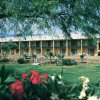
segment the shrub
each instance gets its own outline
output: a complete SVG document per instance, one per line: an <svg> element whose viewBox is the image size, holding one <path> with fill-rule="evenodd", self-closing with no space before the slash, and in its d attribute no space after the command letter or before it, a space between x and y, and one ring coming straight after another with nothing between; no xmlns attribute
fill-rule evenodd
<svg viewBox="0 0 100 100"><path fill-rule="evenodd" d="M64 55L60 54L57 55L57 56L59 59L63 59L64 57Z"/></svg>
<svg viewBox="0 0 100 100"><path fill-rule="evenodd" d="M82 61L83 64L84 60L85 54L81 54L83 55L80 55L80 57Z"/></svg>
<svg viewBox="0 0 100 100"><path fill-rule="evenodd" d="M33 53L32 56L32 57L36 59L37 57L37 55Z"/></svg>
<svg viewBox="0 0 100 100"><path fill-rule="evenodd" d="M97 83L89 84L89 79L87 77L83 76L80 77L81 80L83 84L78 84L76 83L73 85L69 83L64 84L66 83L63 80L63 67L61 74L58 74L50 75L46 73L42 74L37 71L33 70L28 73L25 73L21 74L20 79L19 78L15 78L14 75L12 75L11 71L5 70L5 66L2 66L1 70L0 71L0 100L100 100L100 81L95 82Z"/></svg>
<svg viewBox="0 0 100 100"><path fill-rule="evenodd" d="M7 58L2 58L4 59L0 59L0 62L7 62L11 61Z"/></svg>
<svg viewBox="0 0 100 100"><path fill-rule="evenodd" d="M28 53L24 53L24 55L22 55L26 58L29 57Z"/></svg>
<svg viewBox="0 0 100 100"><path fill-rule="evenodd" d="M78 63L74 60L70 59L63 59L63 65L76 65Z"/></svg>
<svg viewBox="0 0 100 100"><path fill-rule="evenodd" d="M64 95L61 93L65 93L65 88L63 84L64 84L62 80L62 79L61 75L58 75L50 76L46 73L42 74L42 75L37 71L31 71L30 75L29 73L26 73L22 74L22 78L21 80L17 80L10 85L11 87L10 86L11 90L11 93L14 99L15 100L58 100L58 99L60 100L61 97L59 97ZM55 96L56 94L56 98Z"/></svg>
<svg viewBox="0 0 100 100"><path fill-rule="evenodd" d="M11 96L10 89L9 85L13 82L15 81L14 76L13 78L12 71L14 70L12 70L7 69L6 71L4 64L0 69L0 100L13 100Z"/></svg>
<svg viewBox="0 0 100 100"><path fill-rule="evenodd" d="M61 60L57 60L56 63L57 66L62 66L63 65L63 61L60 59Z"/></svg>
<svg viewBox="0 0 100 100"><path fill-rule="evenodd" d="M20 58L16 61L20 64L23 64L28 62L23 59L25 58Z"/></svg>

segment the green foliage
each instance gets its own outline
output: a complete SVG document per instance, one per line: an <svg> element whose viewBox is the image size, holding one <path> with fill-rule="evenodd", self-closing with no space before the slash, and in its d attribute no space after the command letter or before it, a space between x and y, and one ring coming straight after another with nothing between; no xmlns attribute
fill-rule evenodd
<svg viewBox="0 0 100 100"><path fill-rule="evenodd" d="M19 46L17 44L12 42L13 41L8 41L10 42L1 43L0 48L0 49L4 51L8 51L9 52L11 50L13 50L17 48Z"/></svg>
<svg viewBox="0 0 100 100"><path fill-rule="evenodd" d="M92 39L88 39L87 42L88 46L91 47L96 47L97 41Z"/></svg>
<svg viewBox="0 0 100 100"><path fill-rule="evenodd" d="M29 46L28 42L20 42L20 46L23 48L28 48Z"/></svg>
<svg viewBox="0 0 100 100"><path fill-rule="evenodd" d="M57 56L59 59L63 59L64 57L64 55L60 54L57 55Z"/></svg>
<svg viewBox="0 0 100 100"><path fill-rule="evenodd" d="M4 59L0 59L0 62L7 62L11 61L7 58L2 58Z"/></svg>
<svg viewBox="0 0 100 100"><path fill-rule="evenodd" d="M80 58L83 59L84 57L84 55L80 55Z"/></svg>
<svg viewBox="0 0 100 100"><path fill-rule="evenodd" d="M77 65L77 62L75 60L67 59L63 59L63 65Z"/></svg>
<svg viewBox="0 0 100 100"><path fill-rule="evenodd" d="M95 81L97 82L91 83L93 82L89 83L89 88L87 92L89 95L94 95L100 97L100 80Z"/></svg>
<svg viewBox="0 0 100 100"><path fill-rule="evenodd" d="M19 46L17 44L12 42L13 41L8 41L10 42L1 43L0 48L3 52L2 54L4 58L8 56L11 49L12 50L13 50L17 48Z"/></svg>
<svg viewBox="0 0 100 100"><path fill-rule="evenodd" d="M85 55L83 54L80 55L80 56L82 63L84 63L84 59Z"/></svg>
<svg viewBox="0 0 100 100"><path fill-rule="evenodd" d="M36 59L37 57L37 55L33 53L32 56L32 57Z"/></svg>
<svg viewBox="0 0 100 100"><path fill-rule="evenodd" d="M24 90L23 97L24 98L20 100L58 100L62 99L67 100L79 100L78 97L80 94L81 89L82 91L82 83L73 82L75 83L73 84L68 82L68 79L65 83L63 75L65 75L64 74L63 68L62 71L60 74L52 74L47 77L48 78L43 77L44 74L42 75L37 71L33 74L34 71L29 71L26 77L22 78L19 76L18 76L20 80L23 84L22 86ZM15 79L12 75L12 70L8 70L4 68L6 67L3 65L0 71L0 100L19 100L18 97L19 96L23 95L21 94L17 94L17 98L16 95L12 95L11 88L11 83L14 82L15 84L14 86L17 88L18 86L18 90L21 91L19 87L21 87L18 85L20 84L16 85L17 83L15 83ZM87 91L86 92L86 97L83 99L81 100L87 100L88 96L94 95L100 97L100 80L92 83L90 81L89 86L89 87ZM40 76L42 79L42 81L40 82L38 82L39 78ZM37 84L33 84L32 81L35 81L36 83ZM12 91L17 91L17 89L15 89ZM32 80L29 79L33 78L32 79ZM18 73L17 71L16 73Z"/></svg>
<svg viewBox="0 0 100 100"><path fill-rule="evenodd" d="M11 70L6 70L4 64L0 70L0 100L12 100L11 94L10 93L10 89L9 85L13 82L15 81L14 77L12 77L11 72L14 72Z"/></svg>
<svg viewBox="0 0 100 100"><path fill-rule="evenodd" d="M29 54L28 53L24 53L23 57L24 55L24 58L29 58Z"/></svg>
<svg viewBox="0 0 100 100"><path fill-rule="evenodd" d="M62 66L63 65L63 61L64 55L60 54L55 55L59 58L56 60L56 65L58 66Z"/></svg>
<svg viewBox="0 0 100 100"><path fill-rule="evenodd" d="M58 66L62 66L63 64L63 63L62 59L58 60L56 62L57 67Z"/></svg>
<svg viewBox="0 0 100 100"><path fill-rule="evenodd" d="M69 59L62 59L62 56L60 60L59 58L56 62L57 67L58 66L67 65L77 65L77 62L75 60Z"/></svg>
<svg viewBox="0 0 100 100"><path fill-rule="evenodd" d="M28 62L23 59L25 58L20 58L16 61L20 64L23 64Z"/></svg>
<svg viewBox="0 0 100 100"><path fill-rule="evenodd" d="M64 35L70 36L71 31L80 30L84 33L83 34L89 37L90 35L90 37L100 33L100 24L99 26L100 20L100 13L99 15L100 9L100 0L61 0L22 0L23 1L17 0L18 1L14 0L10 1L11 0L1 0L0 5L0 17L1 21L0 22L0 26L2 27L0 31L1 31L0 33L4 33L9 31L7 30L13 30L18 33L16 36L23 36L32 35L32 30L33 22L37 27L37 28L46 30L52 28L52 26L58 27L58 28L63 30L66 34ZM5 26L9 25L9 28Z"/></svg>
<svg viewBox="0 0 100 100"><path fill-rule="evenodd" d="M0 82L1 84L6 83L12 83L10 82L14 81L14 79L11 75L13 74L10 74L14 71L12 70L6 70L4 65L3 65L0 70Z"/></svg>

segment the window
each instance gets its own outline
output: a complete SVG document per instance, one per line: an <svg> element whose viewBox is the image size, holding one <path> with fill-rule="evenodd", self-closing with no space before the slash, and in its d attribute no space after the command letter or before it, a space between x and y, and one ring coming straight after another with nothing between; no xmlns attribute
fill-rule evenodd
<svg viewBox="0 0 100 100"><path fill-rule="evenodd" d="M51 47L51 41L48 41L48 47Z"/></svg>
<svg viewBox="0 0 100 100"><path fill-rule="evenodd" d="M27 49L25 49L25 53L28 53L30 51Z"/></svg>
<svg viewBox="0 0 100 100"><path fill-rule="evenodd" d="M73 40L72 42L71 40L71 47L77 47L77 41Z"/></svg>
<svg viewBox="0 0 100 100"><path fill-rule="evenodd" d="M71 49L71 54L72 56L76 56L77 54L77 49Z"/></svg>
<svg viewBox="0 0 100 100"><path fill-rule="evenodd" d="M40 47L40 41L37 41L36 43L36 47Z"/></svg>
<svg viewBox="0 0 100 100"><path fill-rule="evenodd" d="M40 54L41 52L41 50L40 49L36 49L36 54Z"/></svg>
<svg viewBox="0 0 100 100"><path fill-rule="evenodd" d="M88 42L85 40L82 41L82 46L85 47L89 46L88 45Z"/></svg>
<svg viewBox="0 0 100 100"><path fill-rule="evenodd" d="M65 47L66 45L65 41L60 41L60 47Z"/></svg>
<svg viewBox="0 0 100 100"><path fill-rule="evenodd" d="M49 55L50 53L50 49L46 49L47 54Z"/></svg>
<svg viewBox="0 0 100 100"><path fill-rule="evenodd" d="M65 49L60 49L60 53L61 55L65 55L66 51Z"/></svg>
<svg viewBox="0 0 100 100"><path fill-rule="evenodd" d="M94 56L94 49L88 49L88 55L93 56Z"/></svg>
<svg viewBox="0 0 100 100"><path fill-rule="evenodd" d="M16 49L16 54L19 54L19 49Z"/></svg>
<svg viewBox="0 0 100 100"><path fill-rule="evenodd" d="M60 47L60 42L59 41L55 41L54 46L56 47Z"/></svg>
<svg viewBox="0 0 100 100"><path fill-rule="evenodd" d="M51 41L46 41L43 43L43 47L51 47Z"/></svg>

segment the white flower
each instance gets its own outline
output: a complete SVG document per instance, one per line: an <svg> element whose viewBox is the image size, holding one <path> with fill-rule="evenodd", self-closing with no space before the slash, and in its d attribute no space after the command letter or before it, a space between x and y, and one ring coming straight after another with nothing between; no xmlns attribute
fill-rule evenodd
<svg viewBox="0 0 100 100"><path fill-rule="evenodd" d="M51 79L54 80L55 80L55 76L51 76Z"/></svg>
<svg viewBox="0 0 100 100"><path fill-rule="evenodd" d="M59 73L58 77L61 79L62 77Z"/></svg>
<svg viewBox="0 0 100 100"><path fill-rule="evenodd" d="M62 84L62 81L59 81L58 84Z"/></svg>
<svg viewBox="0 0 100 100"><path fill-rule="evenodd" d="M82 84L83 88L80 93L79 99L83 99L86 95L85 91L88 89L88 85L89 79L87 77L81 76L80 78L83 82L83 86Z"/></svg>
<svg viewBox="0 0 100 100"><path fill-rule="evenodd" d="M86 100L100 100L100 99L97 98L97 96L88 96L90 97Z"/></svg>
<svg viewBox="0 0 100 100"><path fill-rule="evenodd" d="M59 100L59 98L57 94L53 93L52 92L51 98L50 96L51 100Z"/></svg>
<svg viewBox="0 0 100 100"><path fill-rule="evenodd" d="M81 99L85 97L86 95L85 90L82 90L80 93L79 99Z"/></svg>
<svg viewBox="0 0 100 100"><path fill-rule="evenodd" d="M85 84L89 82L89 79L86 77L82 76L78 79L80 79L84 82L82 83L86 83Z"/></svg>

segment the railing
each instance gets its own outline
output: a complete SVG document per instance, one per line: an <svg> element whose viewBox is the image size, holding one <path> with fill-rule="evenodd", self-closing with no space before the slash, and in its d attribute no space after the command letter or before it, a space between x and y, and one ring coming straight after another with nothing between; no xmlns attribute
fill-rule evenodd
<svg viewBox="0 0 100 100"><path fill-rule="evenodd" d="M80 45L69 45L70 48L80 48L82 46Z"/></svg>
<svg viewBox="0 0 100 100"><path fill-rule="evenodd" d="M57 45L54 45L54 47L60 47L58 48L64 47L62 48L66 47L66 44L60 45L61 44Z"/></svg>
<svg viewBox="0 0 100 100"><path fill-rule="evenodd" d="M50 48L54 46L51 45L42 45L43 48Z"/></svg>
<svg viewBox="0 0 100 100"><path fill-rule="evenodd" d="M31 45L31 47L36 48L40 48L42 46L38 45Z"/></svg>
<svg viewBox="0 0 100 100"><path fill-rule="evenodd" d="M27 44L21 44L21 46L20 44L21 48L29 48L29 45Z"/></svg>
<svg viewBox="0 0 100 100"><path fill-rule="evenodd" d="M96 45L90 44L83 44L82 47L91 48L96 48Z"/></svg>

